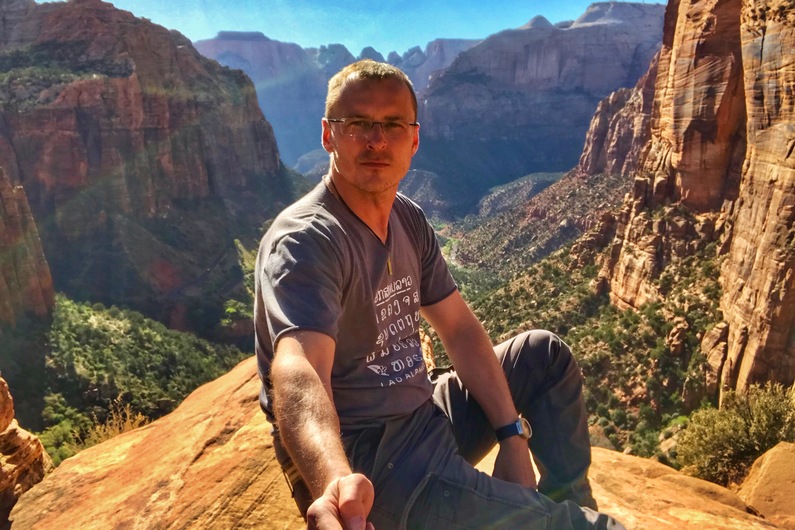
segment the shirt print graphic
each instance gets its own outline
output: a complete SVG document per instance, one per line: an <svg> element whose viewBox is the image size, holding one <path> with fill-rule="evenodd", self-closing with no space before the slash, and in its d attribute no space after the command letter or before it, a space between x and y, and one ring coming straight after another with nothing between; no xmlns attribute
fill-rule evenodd
<svg viewBox="0 0 795 530"><path fill-rule="evenodd" d="M376 345L378 349L367 356L366 360L368 369L381 378L380 387L386 387L403 383L419 375L423 375L426 371L419 340L420 300L417 284L412 275L408 275L398 280L391 281L375 293L374 303L379 331Z"/></svg>

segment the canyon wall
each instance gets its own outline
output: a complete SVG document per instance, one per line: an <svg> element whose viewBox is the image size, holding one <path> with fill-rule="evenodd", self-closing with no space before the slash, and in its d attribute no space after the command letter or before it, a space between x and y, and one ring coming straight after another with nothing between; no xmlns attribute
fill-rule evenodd
<svg viewBox="0 0 795 530"><path fill-rule="evenodd" d="M443 175L447 194L460 199L459 210L469 208L491 187L508 182L532 172L567 171L577 164L590 120L599 101L620 87L633 87L647 69L660 44L664 9L663 5L604 2L594 4L571 25L553 25L539 16L522 28L500 32L463 53L440 75L432 81L425 96L420 119L422 123L422 144L413 166Z"/></svg>
<svg viewBox="0 0 795 530"><path fill-rule="evenodd" d="M738 197L731 212L732 236L728 255L722 271L723 297L721 304L728 327L726 340L727 346L721 377L727 386L741 388L750 383L772 380L788 383L795 381L795 230L795 101L795 62L792 57L795 46L795 8L790 0L744 0L740 16L747 124L747 147Z"/></svg>
<svg viewBox="0 0 795 530"><path fill-rule="evenodd" d="M296 197L293 178L283 170L271 128L258 107L254 86L244 74L202 57L186 38L98 0L86 0L41 4L17 0L0 5L5 32L0 39L0 97L5 103L0 113L0 162L13 186L23 186L49 261L56 288L75 298L133 307L177 327L196 329L215 319L224 303L243 283L233 239L247 231L252 239L262 222Z"/></svg>
<svg viewBox="0 0 795 530"><path fill-rule="evenodd" d="M617 216L616 234L600 275L608 284L611 301L620 307L636 307L661 299L660 274L670 265L699 253L722 262L720 281L723 292L719 305L724 319L701 336L709 394L771 380L791 384L795 379L795 306L793 206L795 199L795 159L793 145L795 101L790 88L795 81L795 64L789 51L795 42L795 13L790 2L774 0L734 0L688 1L670 1L666 11L664 33L654 91L649 141L642 148L641 164L635 176L633 192ZM597 152L604 147L590 147L580 161L589 167L598 167L589 151Z"/></svg>
<svg viewBox="0 0 795 530"><path fill-rule="evenodd" d="M27 315L40 318L50 316L54 302L54 291L50 271L42 249L36 226L24 190L21 186L14 186L0 166L0 324L15 326L18 320Z"/></svg>

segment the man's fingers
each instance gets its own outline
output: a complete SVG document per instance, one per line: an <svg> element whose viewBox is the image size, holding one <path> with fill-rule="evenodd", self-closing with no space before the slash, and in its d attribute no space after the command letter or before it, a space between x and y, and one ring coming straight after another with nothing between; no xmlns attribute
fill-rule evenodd
<svg viewBox="0 0 795 530"><path fill-rule="evenodd" d="M308 510L307 515L307 530L344 530L339 520L339 512L334 504L334 500L329 495L325 494L323 496L314 501Z"/></svg>
<svg viewBox="0 0 795 530"><path fill-rule="evenodd" d="M366 530L367 526L367 517L372 507L374 499L374 491L372 483L363 475L359 474L353 474L338 479L337 484L339 495L339 511L346 530Z"/></svg>

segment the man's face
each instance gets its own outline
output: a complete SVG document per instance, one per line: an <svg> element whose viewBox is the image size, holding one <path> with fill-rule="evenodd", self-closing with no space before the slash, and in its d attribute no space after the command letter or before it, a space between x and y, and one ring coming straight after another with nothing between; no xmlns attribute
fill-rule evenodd
<svg viewBox="0 0 795 530"><path fill-rule="evenodd" d="M331 174L345 186L351 186L365 193L379 193L395 188L408 171L411 160L419 145L418 126L409 127L409 133L400 138L388 138L382 126L376 125L363 137L346 136L343 132L341 123L330 123L323 119L322 145L331 155ZM381 80L356 80L348 82L344 87L337 102L330 111L328 118L358 118L380 122L399 120L410 123L416 121L411 95L407 86L399 80L390 78Z"/></svg>

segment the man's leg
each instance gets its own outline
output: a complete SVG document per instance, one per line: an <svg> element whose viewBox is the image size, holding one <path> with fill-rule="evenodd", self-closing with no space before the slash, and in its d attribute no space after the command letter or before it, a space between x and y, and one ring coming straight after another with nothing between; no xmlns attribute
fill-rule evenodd
<svg viewBox="0 0 795 530"><path fill-rule="evenodd" d="M529 445L541 474L538 491L556 501L571 500L582 506L597 509L586 474L591 462L590 443L582 393L582 375L567 345L554 334L539 330L533 330L519 335L497 346L495 350L508 380L510 390L518 411L530 422L533 432ZM473 465L492 449L496 442L493 429L479 405L473 400L452 371L441 376L437 382L433 400L450 418L461 455Z"/></svg>
<svg viewBox="0 0 795 530"><path fill-rule="evenodd" d="M567 501L557 503L532 489L490 477L474 468L460 456L447 416L430 401L409 416L390 421L382 428L373 428L343 436L343 441L354 469L368 476L374 484L375 500L369 519L378 530L462 530L466 529L579 530L624 530L612 518Z"/></svg>

